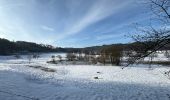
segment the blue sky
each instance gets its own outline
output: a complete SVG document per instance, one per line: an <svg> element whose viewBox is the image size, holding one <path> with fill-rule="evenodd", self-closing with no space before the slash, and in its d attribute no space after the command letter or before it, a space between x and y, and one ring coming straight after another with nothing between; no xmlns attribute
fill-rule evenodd
<svg viewBox="0 0 170 100"><path fill-rule="evenodd" d="M145 5L139 3L138 0L0 0L0 38L6 38L10 40L18 41L18 40L34 42L47 44L51 44L55 46L68 47L83 47L99 45L117 43L124 43L131 42L131 40L128 36L133 30L133 23L143 23L145 26L145 22L148 22L150 18L150 15Z"/></svg>

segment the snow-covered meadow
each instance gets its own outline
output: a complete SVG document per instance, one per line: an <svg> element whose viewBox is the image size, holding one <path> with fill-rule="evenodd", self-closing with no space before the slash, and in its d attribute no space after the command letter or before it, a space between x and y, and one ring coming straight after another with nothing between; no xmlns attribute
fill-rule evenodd
<svg viewBox="0 0 170 100"><path fill-rule="evenodd" d="M120 66L108 66L86 65L62 65L48 64L46 63L50 58L52 54L43 54L37 59L32 59L30 64L26 55L18 59L12 56L1 56L0 59L0 100L170 100L170 79L165 74L166 71L170 70L170 67L167 66L155 65L151 68L146 65L135 65L127 67L122 70ZM47 68L55 70L52 72L48 72L41 69ZM42 66L40 67L30 67L32 66ZM62 56L66 56L63 53Z"/></svg>

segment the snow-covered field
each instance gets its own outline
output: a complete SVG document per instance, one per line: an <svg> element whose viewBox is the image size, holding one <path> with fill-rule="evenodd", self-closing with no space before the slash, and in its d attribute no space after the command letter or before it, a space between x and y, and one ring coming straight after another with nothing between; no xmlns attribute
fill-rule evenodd
<svg viewBox="0 0 170 100"><path fill-rule="evenodd" d="M144 65L128 67L122 70L121 67L115 66L103 66L81 65L65 65L57 66L53 64L47 64L46 61L48 61L52 54L44 54L38 59L34 60L29 64L26 56L24 56L20 59L16 59L12 56L5 57L1 56L0 59L0 100L170 100L170 79L164 75L164 72L170 70L170 67L162 66L155 66L151 69L148 68L148 66ZM29 67L32 66L41 66L44 68L49 68L55 70L55 72L47 72L39 68Z"/></svg>

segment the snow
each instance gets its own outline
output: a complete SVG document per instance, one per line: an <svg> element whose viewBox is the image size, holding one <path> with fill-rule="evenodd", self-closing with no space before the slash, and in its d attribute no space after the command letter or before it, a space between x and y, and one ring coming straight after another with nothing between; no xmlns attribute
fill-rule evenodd
<svg viewBox="0 0 170 100"><path fill-rule="evenodd" d="M170 61L170 56L168 57L166 56L166 52L169 52L170 55L170 51L158 51L155 53L148 56L150 57L146 57L142 60L145 62L150 61L152 58L152 61L158 62L161 61L167 62L165 61ZM126 56L121 59L126 60L129 58Z"/></svg>
<svg viewBox="0 0 170 100"><path fill-rule="evenodd" d="M52 54L44 54L38 59L33 59L29 65L26 55L24 55L19 59L14 59L13 56L4 57L0 57L0 100L170 100L170 79L166 76L164 74L165 71L170 70L170 67L162 66L153 66L152 70L145 65L134 66L128 67L122 70L120 66L103 66L81 65L59 65L59 66L52 64L47 64L46 61L49 60ZM39 68L28 67L30 66L40 66L56 70L56 72L48 72L44 71ZM98 77L98 79L94 79L94 77Z"/></svg>

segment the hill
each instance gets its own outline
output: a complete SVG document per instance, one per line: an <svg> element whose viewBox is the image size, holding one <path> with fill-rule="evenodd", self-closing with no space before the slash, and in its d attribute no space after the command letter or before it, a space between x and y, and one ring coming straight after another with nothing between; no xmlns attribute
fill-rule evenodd
<svg viewBox="0 0 170 100"><path fill-rule="evenodd" d="M71 52L86 52L84 53L94 52L98 53L107 48L114 47L116 48L119 47L123 48L123 50L129 50L129 47L133 46L131 45L139 46L139 44L137 42L124 44L112 44L108 45L96 46L81 48L70 48L54 47L50 45L40 44L39 44L31 42L19 41L14 42L12 41L8 41L10 40L0 38L0 55L8 55L16 53L31 52L66 52L64 53ZM170 50L170 44L169 44L164 47L160 49L162 50Z"/></svg>
<svg viewBox="0 0 170 100"><path fill-rule="evenodd" d="M8 55L16 53L27 52L53 52L55 51L54 47L50 45L38 44L30 42L20 41L12 42L14 41L8 41L10 40L0 38L0 55Z"/></svg>

